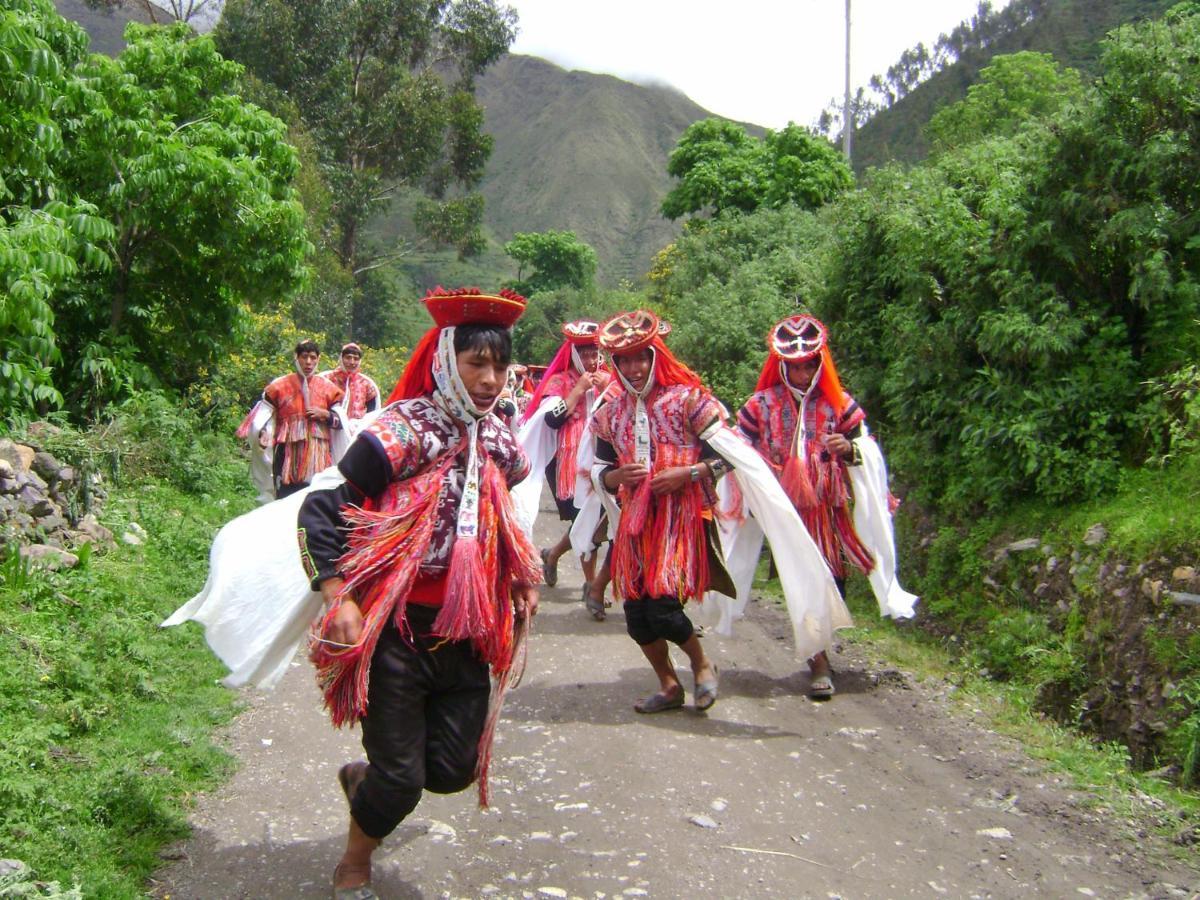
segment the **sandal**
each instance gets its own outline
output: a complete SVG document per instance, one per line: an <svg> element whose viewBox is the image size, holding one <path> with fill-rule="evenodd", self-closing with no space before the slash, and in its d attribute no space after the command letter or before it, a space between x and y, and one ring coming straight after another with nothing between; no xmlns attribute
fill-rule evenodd
<svg viewBox="0 0 1200 900"><path fill-rule="evenodd" d="M810 684L809 696L814 700L827 700L831 699L835 692L834 686L830 675L826 674L813 679Z"/></svg>
<svg viewBox="0 0 1200 900"><path fill-rule="evenodd" d="M368 763L362 760L345 764L340 768L337 774L338 781L346 797L348 803L352 803L354 795L367 773Z"/></svg>
<svg viewBox="0 0 1200 900"><path fill-rule="evenodd" d="M718 667L714 664L712 668L713 677L709 680L696 682L695 705L697 710L703 711L712 707L718 698L719 674Z"/></svg>
<svg viewBox="0 0 1200 900"><path fill-rule="evenodd" d="M680 708L684 705L685 694L681 687L679 691L674 697L659 692L638 701L634 704L635 711L642 714L650 714Z"/></svg>
<svg viewBox="0 0 1200 900"><path fill-rule="evenodd" d="M596 621L604 621L606 618L606 608L607 604L602 600L593 598L590 593L586 584L584 588L583 598L586 609Z"/></svg>
<svg viewBox="0 0 1200 900"><path fill-rule="evenodd" d="M549 562L549 549L541 549L540 554L542 560L543 576L544 582L547 587L555 587L557 583L557 561L553 566Z"/></svg>
<svg viewBox="0 0 1200 900"><path fill-rule="evenodd" d="M367 882L359 886L341 888L333 887L333 900L379 900L378 896L371 886L370 881L370 867L367 866ZM335 869L334 878L336 882L341 870L341 863Z"/></svg>

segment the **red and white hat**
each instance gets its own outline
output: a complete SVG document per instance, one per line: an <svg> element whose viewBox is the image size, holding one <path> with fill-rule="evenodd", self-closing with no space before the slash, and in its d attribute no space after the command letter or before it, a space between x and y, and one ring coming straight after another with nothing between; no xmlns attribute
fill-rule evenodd
<svg viewBox="0 0 1200 900"><path fill-rule="evenodd" d="M805 361L817 357L826 345L828 336L827 330L823 323L811 315L794 315L783 320L774 326L768 336L767 343L769 348L782 359L791 362Z"/></svg>
<svg viewBox="0 0 1200 900"><path fill-rule="evenodd" d="M562 333L568 342L574 346L596 346L598 341L599 324L593 320L582 319L564 324L561 328Z"/></svg>
<svg viewBox="0 0 1200 900"><path fill-rule="evenodd" d="M422 301L439 328L470 324L492 324L511 328L524 312L527 305L526 298L510 290L504 289L495 294L486 293L475 287L467 287L450 290L438 286L427 293Z"/></svg>
<svg viewBox="0 0 1200 900"><path fill-rule="evenodd" d="M631 312L621 313L607 320L599 327L599 346L610 354L617 354L634 352L650 346L660 335L660 321L654 313L646 310L638 310Z"/></svg>

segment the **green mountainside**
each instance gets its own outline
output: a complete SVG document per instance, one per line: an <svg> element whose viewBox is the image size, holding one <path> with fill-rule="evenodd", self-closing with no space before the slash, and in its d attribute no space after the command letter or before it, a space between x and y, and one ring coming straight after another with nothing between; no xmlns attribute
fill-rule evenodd
<svg viewBox="0 0 1200 900"><path fill-rule="evenodd" d="M123 8L112 10L102 10L89 8L82 0L54 0L54 5L59 14L65 18L79 23L90 36L90 49L94 52L112 56L124 49L125 43L123 37L124 28L130 20L149 24L151 18L139 4L132 3Z"/></svg>
<svg viewBox="0 0 1200 900"><path fill-rule="evenodd" d="M1095 74L1099 57L1099 43L1109 31L1121 25L1142 19L1159 17L1179 0L1047 0L1029 23L980 50L969 50L956 62L934 75L892 106L880 112L855 132L853 156L856 172L892 161L914 162L924 158L929 149L922 130L937 109L963 99L980 72L994 56L1029 50L1052 54L1061 64L1078 69L1088 76Z"/></svg>

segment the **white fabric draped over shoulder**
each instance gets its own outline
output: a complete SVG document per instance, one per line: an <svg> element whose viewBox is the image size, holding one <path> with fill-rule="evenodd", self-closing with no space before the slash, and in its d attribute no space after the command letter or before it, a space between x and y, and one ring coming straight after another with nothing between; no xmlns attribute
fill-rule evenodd
<svg viewBox="0 0 1200 900"><path fill-rule="evenodd" d="M231 687L253 684L267 690L281 679L322 605L321 593L313 592L301 561L297 527L299 508L309 491L336 487L345 481L335 466L318 474L308 488L258 508L227 523L216 536L210 552L210 571L203 589L162 623L163 628L194 620L204 626L208 646L231 671L222 682Z"/></svg>
<svg viewBox="0 0 1200 900"><path fill-rule="evenodd" d="M797 658L804 660L833 646L833 631L854 624L829 569L779 481L755 449L729 427L717 422L700 436L734 468L728 478L736 478L746 504L772 547L796 644ZM734 535L731 544L735 556L741 560L737 586L741 598L733 598L726 611L730 620L744 610L754 571L746 572L745 561L752 555L757 563L757 545L752 532L745 536L745 546L737 546L743 535Z"/></svg>
<svg viewBox="0 0 1200 900"><path fill-rule="evenodd" d="M576 459L576 478L573 500L575 506L579 511L569 533L572 550L577 556L584 557L594 552L593 538L601 520L606 511L601 494L607 492L595 485L592 475L595 459L595 438L592 425L595 414L606 400L603 393L591 406L580 437ZM610 514L607 521L607 536L610 541L615 535L617 520Z"/></svg>
<svg viewBox="0 0 1200 900"><path fill-rule="evenodd" d="M262 447L259 442L259 436L265 429L270 436L274 434L274 407L264 399L260 399L251 410L251 424L248 438L250 453L250 470L252 482L258 490L257 500L260 504L271 503L274 499L273 447Z"/></svg>
<svg viewBox="0 0 1200 900"><path fill-rule="evenodd" d="M761 553L764 537L762 529L753 517L744 495L740 496L740 508L731 509L736 476L720 479L717 486L720 514L717 518L718 531L726 568L735 584L736 596L732 597L713 591L706 593L701 604L701 620L720 634L730 636L733 632L733 623L743 618Z"/></svg>
<svg viewBox="0 0 1200 900"><path fill-rule="evenodd" d="M340 461L348 450L350 445L367 418L353 421L348 418L349 396L344 394L343 399L332 407L333 412L337 415L341 424L341 428L330 428L330 448L331 456L334 466Z"/></svg>
<svg viewBox="0 0 1200 900"><path fill-rule="evenodd" d="M870 437L864 424L862 435L854 441L863 464L848 467L854 494L853 518L855 529L862 543L874 555L875 565L869 577L882 616L899 619L914 617L914 606L919 598L901 588L896 575L897 556L895 548L893 522L888 500L889 495L887 470L883 455L876 441Z"/></svg>
<svg viewBox="0 0 1200 900"><path fill-rule="evenodd" d="M545 422L546 416L562 398L555 396L543 398L539 406L521 426L516 438L530 461L530 475L511 489L517 519L523 531L532 539L533 529L539 509L545 470L557 451L557 432Z"/></svg>

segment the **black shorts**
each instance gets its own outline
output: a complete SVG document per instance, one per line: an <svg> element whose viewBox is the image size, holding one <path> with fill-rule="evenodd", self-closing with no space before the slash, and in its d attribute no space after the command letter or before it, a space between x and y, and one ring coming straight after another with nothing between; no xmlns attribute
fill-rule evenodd
<svg viewBox="0 0 1200 900"><path fill-rule="evenodd" d="M628 633L638 644L644 646L663 639L682 646L694 633L694 626L684 611L683 603L673 597L648 598L627 599L623 605Z"/></svg>

